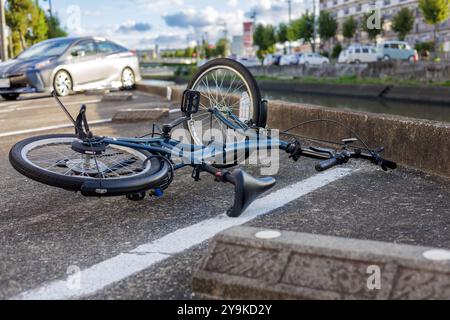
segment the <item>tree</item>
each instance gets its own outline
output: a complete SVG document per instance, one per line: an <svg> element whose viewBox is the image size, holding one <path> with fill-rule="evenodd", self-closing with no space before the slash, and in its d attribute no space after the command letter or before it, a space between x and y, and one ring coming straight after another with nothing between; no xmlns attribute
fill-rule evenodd
<svg viewBox="0 0 450 320"><path fill-rule="evenodd" d="M419 7L422 12L424 19L426 23L434 26L433 35L433 40L436 52L436 36L438 29L438 25L443 22L449 17L450 11L450 0L419 0Z"/></svg>
<svg viewBox="0 0 450 320"><path fill-rule="evenodd" d="M363 15L362 20L361 29L367 33L370 40L374 40L376 39L378 35L382 34L383 30L383 27L384 19L381 14L378 10L372 10L367 12Z"/></svg>
<svg viewBox="0 0 450 320"><path fill-rule="evenodd" d="M312 44L313 51L315 50L314 39L314 23L315 19L314 14L309 14L311 13L306 12L298 19L293 21L290 27L288 32L288 36L290 41L295 41L301 39L305 42Z"/></svg>
<svg viewBox="0 0 450 320"><path fill-rule="evenodd" d="M285 46L285 43L288 41L289 41L288 34L289 27L288 25L284 23L280 23L277 29L276 34L276 40L278 43L282 43ZM286 52L286 47L285 47L284 48L285 54Z"/></svg>
<svg viewBox="0 0 450 320"><path fill-rule="evenodd" d="M397 33L400 40L405 40L407 34L413 29L414 23L414 16L413 11L406 7L404 7L393 17L392 24L392 29Z"/></svg>
<svg viewBox="0 0 450 320"><path fill-rule="evenodd" d="M56 15L46 16L46 20L48 28L48 38L54 38L63 37L67 36L67 32L60 27L60 22L59 18Z"/></svg>
<svg viewBox="0 0 450 320"><path fill-rule="evenodd" d="M263 60L265 55L269 53L274 53L275 51L276 38L275 33L275 28L271 25L265 26L261 24L258 24L255 29L253 37L254 38L254 42L258 47L257 55L260 60Z"/></svg>
<svg viewBox="0 0 450 320"><path fill-rule="evenodd" d="M336 20L329 12L323 11L320 14L318 21L319 29L319 34L321 38L322 39L326 42L335 37L337 31L338 25Z"/></svg>
<svg viewBox="0 0 450 320"><path fill-rule="evenodd" d="M215 52L215 56L225 57L228 55L229 51L230 43L229 45L229 40L224 38L222 38L217 41L216 46Z"/></svg>
<svg viewBox="0 0 450 320"><path fill-rule="evenodd" d="M29 28L26 36L27 42L29 46L42 41L48 39L48 27L46 21L46 17L44 11L36 4L31 7L30 18L29 16L31 28Z"/></svg>
<svg viewBox="0 0 450 320"><path fill-rule="evenodd" d="M47 25L44 11L39 7L37 3L31 0L8 0L5 12L6 22L10 28L12 33L12 50L14 57L29 46L48 38L48 27Z"/></svg>
<svg viewBox="0 0 450 320"><path fill-rule="evenodd" d="M358 25L357 21L355 20L353 16L351 16L345 20L343 24L343 35L345 39L351 40L355 36Z"/></svg>

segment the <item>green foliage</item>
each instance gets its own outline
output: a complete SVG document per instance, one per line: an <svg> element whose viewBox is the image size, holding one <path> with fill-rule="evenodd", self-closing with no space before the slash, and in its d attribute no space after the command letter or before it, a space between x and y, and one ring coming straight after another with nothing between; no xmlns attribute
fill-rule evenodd
<svg viewBox="0 0 450 320"><path fill-rule="evenodd" d="M337 43L333 48L331 55L332 58L338 58L342 50L343 49L341 44L339 43Z"/></svg>
<svg viewBox="0 0 450 320"><path fill-rule="evenodd" d="M424 52L425 51L430 51L434 50L434 43L432 42L421 42L423 43L418 43L415 45L415 49L420 53Z"/></svg>
<svg viewBox="0 0 450 320"><path fill-rule="evenodd" d="M288 25L284 23L280 23L277 29L276 34L276 38L277 42L282 43L284 43L288 41L289 40L288 35L289 26Z"/></svg>
<svg viewBox="0 0 450 320"><path fill-rule="evenodd" d="M392 25L392 29L397 33L400 40L404 40L407 34L413 29L414 23L414 15L413 11L406 7L403 7L393 18Z"/></svg>
<svg viewBox="0 0 450 320"><path fill-rule="evenodd" d="M275 47L276 41L275 28L271 25L265 26L261 24L258 24L255 29L253 37L254 38L254 42L258 47L257 55L260 60L263 60L265 55L269 53L275 53Z"/></svg>
<svg viewBox="0 0 450 320"><path fill-rule="evenodd" d="M377 36L382 34L383 30L383 27L384 19L381 14L374 10L365 13L362 18L362 22L361 27L362 31L365 31L368 35L369 39L374 40ZM374 17L379 14L380 24L379 28L377 27L372 27L371 25L374 21Z"/></svg>
<svg viewBox="0 0 450 320"><path fill-rule="evenodd" d="M338 26L338 24L336 20L329 12L323 11L320 14L318 21L319 30L319 34L321 38L325 41L327 41L330 39L334 38L336 34Z"/></svg>
<svg viewBox="0 0 450 320"><path fill-rule="evenodd" d="M351 16L345 20L343 24L343 36L347 39L352 39L355 35L358 25L357 21L355 20L353 16Z"/></svg>
<svg viewBox="0 0 450 320"><path fill-rule="evenodd" d="M229 48L230 44L228 39L222 38L217 41L215 50L214 55L217 57L226 57L228 52L227 52Z"/></svg>
<svg viewBox="0 0 450 320"><path fill-rule="evenodd" d="M58 17L55 15L51 15L53 16L48 16L46 17L46 21L48 28L48 38L54 38L63 37L67 36L67 32L61 28L63 27L60 26L60 21Z"/></svg>
<svg viewBox="0 0 450 320"><path fill-rule="evenodd" d="M436 25L445 21L449 17L450 11L450 0L419 0L419 7L424 17L425 22L432 25Z"/></svg>
<svg viewBox="0 0 450 320"><path fill-rule="evenodd" d="M8 0L6 3L5 14L6 22L12 33L12 50L14 57L30 46L37 43L50 38L66 36L67 34L61 29L58 17L46 17L44 10L39 5L37 1L27 0Z"/></svg>
<svg viewBox="0 0 450 320"><path fill-rule="evenodd" d="M289 28L288 33L289 40L294 41L301 39L306 42L312 43L314 36L314 19L315 21L314 15L307 12L302 15L299 19L293 21Z"/></svg>

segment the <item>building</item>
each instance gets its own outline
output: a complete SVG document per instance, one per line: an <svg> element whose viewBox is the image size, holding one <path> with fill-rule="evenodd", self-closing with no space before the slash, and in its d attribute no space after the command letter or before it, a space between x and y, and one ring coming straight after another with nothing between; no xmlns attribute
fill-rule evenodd
<svg viewBox="0 0 450 320"><path fill-rule="evenodd" d="M254 23L252 22L244 22L243 25L243 36L244 56L247 57L255 57L256 55L256 50L254 44L253 38L254 28Z"/></svg>
<svg viewBox="0 0 450 320"><path fill-rule="evenodd" d="M391 26L393 17L401 8L406 7L412 9L416 17L416 21L413 29L406 39L411 44L428 41L432 41L433 37L433 31L434 27L425 23L418 7L419 0L329 0L320 0L320 10L330 12L337 20L341 29L343 23L348 17L353 16L358 20L362 19L363 14L371 9L375 8L379 9L384 18L384 26L383 24L384 33L380 40L384 39L389 40L397 39L396 33L392 31ZM450 41L450 18L439 26L439 31L437 35L438 42L442 43ZM362 31L356 36L356 40L362 42L369 41ZM337 38L342 41L342 34Z"/></svg>
<svg viewBox="0 0 450 320"><path fill-rule="evenodd" d="M231 48L231 54L236 57L243 57L244 55L244 47L243 36L234 36L232 37Z"/></svg>

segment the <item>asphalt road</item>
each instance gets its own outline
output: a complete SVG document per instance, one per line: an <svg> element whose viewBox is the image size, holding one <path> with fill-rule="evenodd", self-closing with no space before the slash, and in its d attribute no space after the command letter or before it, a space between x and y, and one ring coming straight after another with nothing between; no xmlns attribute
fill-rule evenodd
<svg viewBox="0 0 450 320"><path fill-rule="evenodd" d="M281 168L276 176L278 183L242 220L219 217L232 203L233 187L216 182L205 174L200 182L193 182L190 169L179 170L174 182L163 198L150 198L138 203L127 201L124 197L103 199L85 198L77 194L38 184L16 173L8 161L8 153L13 144L27 137L41 134L72 132L63 126L69 122L50 97L32 96L16 102L0 102L0 299L24 297L45 297L83 299L197 299L190 286L191 276L208 244L207 239L223 226L244 223L254 226L427 246L450 248L450 180L403 168L387 174L377 167L355 161L340 168L345 174L338 177L339 170L319 175L314 170L314 161L302 158L297 164L281 154ZM102 121L92 129L99 135L133 136L149 132L152 123L109 123L116 110L123 108L142 108L161 99L134 91L133 101L123 102L101 102L101 95L77 95L64 99L74 113L82 102L88 104L88 118ZM71 266L81 269L81 290L67 296L66 280ZM258 167L246 167L251 173L258 174ZM50 126L62 127L52 130L45 130ZM134 250L145 244L144 249Z"/></svg>

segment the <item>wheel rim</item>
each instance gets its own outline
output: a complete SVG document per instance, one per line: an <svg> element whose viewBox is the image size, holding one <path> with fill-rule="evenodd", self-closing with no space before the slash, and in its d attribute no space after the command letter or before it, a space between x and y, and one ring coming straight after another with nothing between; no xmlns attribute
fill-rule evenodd
<svg viewBox="0 0 450 320"><path fill-rule="evenodd" d="M58 73L55 79L55 88L58 94L62 96L68 95L69 94L72 87L72 82L70 76L65 72L62 72Z"/></svg>
<svg viewBox="0 0 450 320"><path fill-rule="evenodd" d="M208 109L216 107L229 121L239 126L238 122L254 120L253 108L255 96L253 98L248 82L241 74L231 67L221 65L205 70L196 80L190 90L200 91L202 97L198 113L191 116L191 121L188 122L188 129L195 145L206 145L212 142L212 138L218 138L207 133L215 133L217 129L221 132L223 140L219 142L225 142L228 127L216 117L211 114ZM232 118L232 114L238 117L239 121Z"/></svg>
<svg viewBox="0 0 450 320"><path fill-rule="evenodd" d="M131 69L125 69L122 74L122 83L124 88L131 88L133 87L135 83L134 74Z"/></svg>
<svg viewBox="0 0 450 320"><path fill-rule="evenodd" d="M144 163L147 159L146 155L136 150L130 148L119 146L108 146L103 154L94 156L81 154L71 149L71 143L78 139L74 138L68 137L66 138L53 138L36 141L25 146L21 152L22 159L34 167L40 170L63 177L69 177L83 179L121 179L143 175L151 169L151 162L147 160L145 168Z"/></svg>

